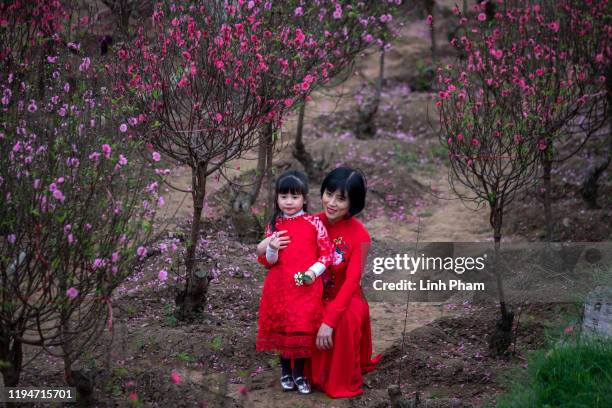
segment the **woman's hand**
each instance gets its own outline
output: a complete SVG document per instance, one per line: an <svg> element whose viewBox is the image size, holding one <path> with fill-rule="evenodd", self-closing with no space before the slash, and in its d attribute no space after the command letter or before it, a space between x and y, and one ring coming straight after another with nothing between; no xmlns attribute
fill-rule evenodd
<svg viewBox="0 0 612 408"><path fill-rule="evenodd" d="M287 233L287 230L283 230L281 231L277 231L273 233L268 244L273 250L277 250L285 248L290 242L290 238L287 236L281 236L286 233Z"/></svg>
<svg viewBox="0 0 612 408"><path fill-rule="evenodd" d="M323 350L328 350L332 349L333 345L332 335L333 333L333 328L329 326L325 323L322 323L318 331L316 341L316 345L318 349Z"/></svg>

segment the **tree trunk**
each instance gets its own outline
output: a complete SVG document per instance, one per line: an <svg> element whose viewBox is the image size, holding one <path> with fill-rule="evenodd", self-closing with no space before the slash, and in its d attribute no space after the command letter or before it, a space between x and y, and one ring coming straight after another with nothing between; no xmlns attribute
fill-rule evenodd
<svg viewBox="0 0 612 408"><path fill-rule="evenodd" d="M0 370L2 374L5 387L17 387L19 383L23 359L22 343L21 342L11 338L9 333L3 328L0 334L0 360L3 362L0 366Z"/></svg>
<svg viewBox="0 0 612 408"><path fill-rule="evenodd" d="M380 103L384 78L384 63L385 53L384 46L381 46L379 64L379 73L376 84L375 94L372 98L367 97L363 105L359 108L358 115L358 122L356 132L356 137L359 139L367 139L373 137L376 133L376 127L374 123L374 119L378 110Z"/></svg>
<svg viewBox="0 0 612 408"><path fill-rule="evenodd" d="M309 153L305 148L303 141L303 129L305 112L306 102L304 102L300 108L299 112L297 128L296 132L295 145L293 151L293 155L303 166L305 171L311 179L316 177L315 170L314 161L312 157Z"/></svg>
<svg viewBox="0 0 612 408"><path fill-rule="evenodd" d="M198 163L196 168L192 170L192 194L194 206L190 239L187 250L185 263L187 280L184 292L180 294L177 299L177 304L179 307L178 315L181 320L190 320L202 311L206 301L206 297L210 275L209 271L195 269L196 262L195 255L201 227L201 217L204 203L206 182L206 164Z"/></svg>
<svg viewBox="0 0 612 408"><path fill-rule="evenodd" d="M250 213L253 204L256 200L259 194L263 180L265 175L266 165L267 145L271 136L266 129L266 132L260 135L260 141L258 147L258 155L255 181L249 192L239 191L233 203L233 209L235 213Z"/></svg>
<svg viewBox="0 0 612 408"><path fill-rule="evenodd" d="M275 195L275 187L274 176L272 170L272 166L274 150L273 148L274 144L271 137L267 145L266 154L267 161L266 166L266 179L268 183L268 194L266 208L265 218L269 219L274 211L276 198Z"/></svg>
<svg viewBox="0 0 612 408"><path fill-rule="evenodd" d="M251 243L260 240L263 230L263 226L252 212L252 208L258 197L266 174L267 164L268 144L273 143L273 129L270 124L260 136L260 140L258 148L258 157L256 175L254 183L249 192L239 191L234 201L233 208L231 215L235 229L236 235L245 243Z"/></svg>
<svg viewBox="0 0 612 408"><path fill-rule="evenodd" d="M494 231L495 265L494 269L500 307L500 317L496 324L494 331L489 338L489 350L496 355L503 355L512 343L512 328L514 317L514 312L510 311L507 306L503 287L503 283L500 269L502 265L500 251L501 238L502 238L501 230L503 222L503 209L499 203L493 203L491 209L491 221Z"/></svg>
<svg viewBox="0 0 612 408"><path fill-rule="evenodd" d="M545 212L546 232L546 238L548 242L553 242L553 224L551 204L552 183L551 182L552 164L552 160L547 156L547 152L552 150L547 150L543 159L543 183L545 191L544 192L544 208Z"/></svg>
<svg viewBox="0 0 612 408"><path fill-rule="evenodd" d="M599 185L598 183L600 177L609 166L612 161L612 129L608 136L608 147L606 153L606 159L596 167L592 169L582 186L581 191L582 196L589 206L590 208L594 209L601 208L597 203Z"/></svg>

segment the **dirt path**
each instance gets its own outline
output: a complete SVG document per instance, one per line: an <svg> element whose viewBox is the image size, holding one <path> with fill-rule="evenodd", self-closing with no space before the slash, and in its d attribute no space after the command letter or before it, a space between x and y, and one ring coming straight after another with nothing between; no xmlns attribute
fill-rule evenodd
<svg viewBox="0 0 612 408"><path fill-rule="evenodd" d="M488 219L488 209L485 205L475 211L473 203L467 204L461 201L452 190L447 177L447 170L443 168L433 175L421 174L413 178L431 189L430 196L425 198L434 203L421 209L417 215L420 220L420 227L419 222L399 223L391 221L386 217L375 218L366 224L372 236L408 243L417 241L417 235L419 242L482 242L490 240L492 232Z"/></svg>

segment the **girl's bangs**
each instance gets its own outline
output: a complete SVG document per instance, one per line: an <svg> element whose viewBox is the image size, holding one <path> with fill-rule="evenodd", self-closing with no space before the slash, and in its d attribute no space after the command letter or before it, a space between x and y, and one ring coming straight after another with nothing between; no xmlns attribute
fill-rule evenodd
<svg viewBox="0 0 612 408"><path fill-rule="evenodd" d="M278 191L279 194L293 194L306 195L306 186L297 177L293 176L288 176L279 180Z"/></svg>

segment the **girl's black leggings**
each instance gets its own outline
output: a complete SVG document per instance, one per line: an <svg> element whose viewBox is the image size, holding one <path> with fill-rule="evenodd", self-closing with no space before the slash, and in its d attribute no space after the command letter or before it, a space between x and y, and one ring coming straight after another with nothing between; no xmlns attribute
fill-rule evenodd
<svg viewBox="0 0 612 408"><path fill-rule="evenodd" d="M294 359L294 366L292 371L291 368L291 359L280 357L281 363L282 376L288 375L292 375L294 379L296 378L303 377L304 366L305 358L300 358Z"/></svg>

